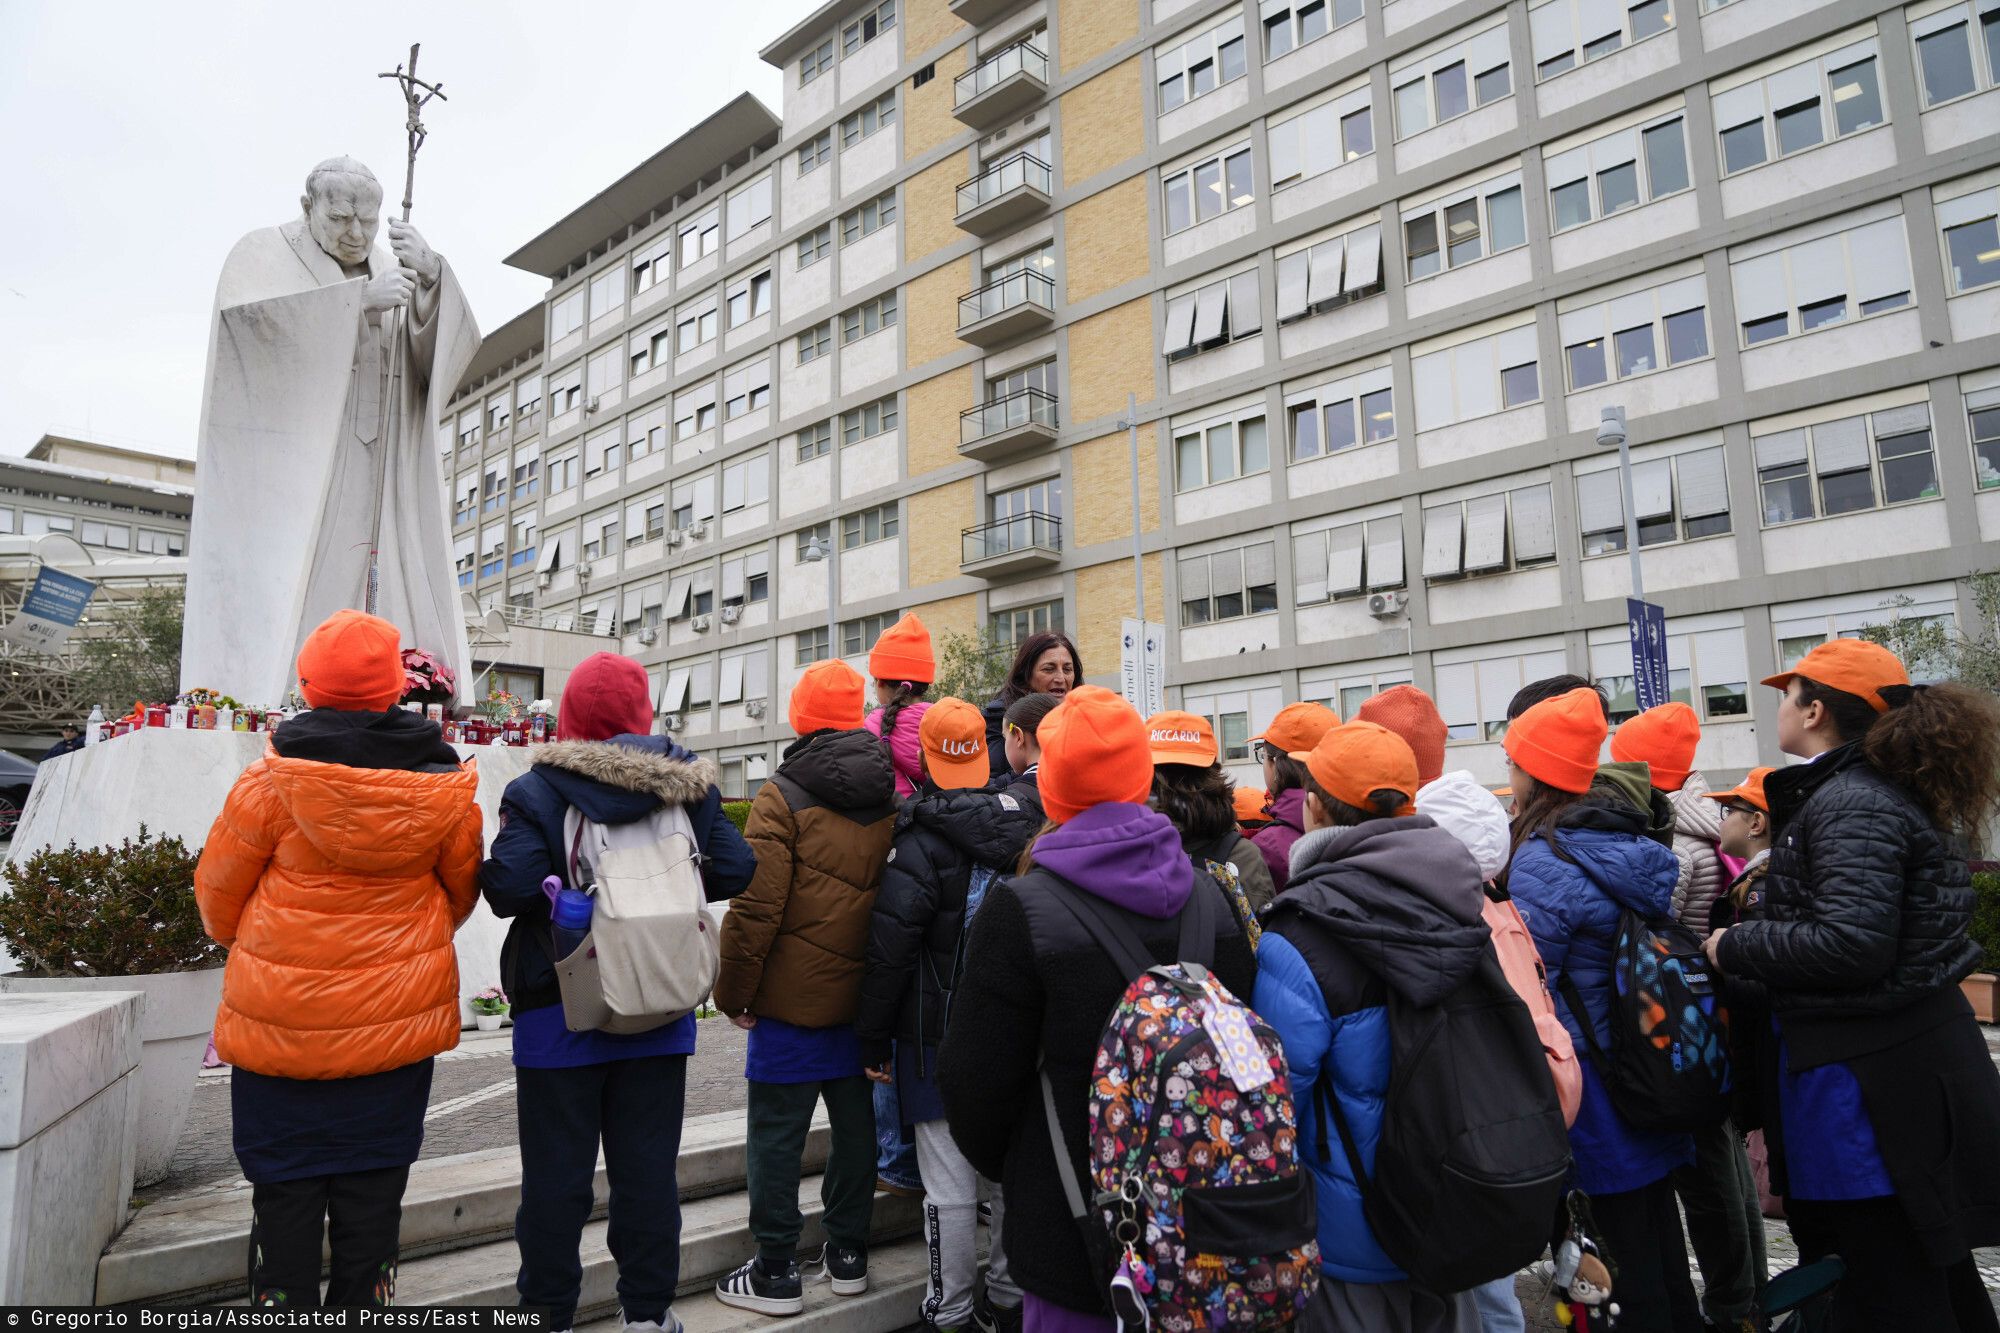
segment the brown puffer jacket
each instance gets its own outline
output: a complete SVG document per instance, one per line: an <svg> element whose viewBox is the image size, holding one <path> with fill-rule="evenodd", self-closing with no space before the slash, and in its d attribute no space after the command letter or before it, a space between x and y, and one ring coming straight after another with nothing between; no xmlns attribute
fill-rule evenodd
<svg viewBox="0 0 2000 1333"><path fill-rule="evenodd" d="M720 932L721 969L713 991L715 1006L725 1015L753 1014L812 1028L849 1023L856 1017L872 908L895 828L895 774L883 745L866 730L815 733L789 747L775 776L757 793L744 832L758 863L750 886L732 902Z"/></svg>

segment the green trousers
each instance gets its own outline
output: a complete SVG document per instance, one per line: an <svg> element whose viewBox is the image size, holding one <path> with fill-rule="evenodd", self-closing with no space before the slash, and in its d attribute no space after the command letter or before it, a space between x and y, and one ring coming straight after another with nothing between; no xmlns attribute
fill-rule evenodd
<svg viewBox="0 0 2000 1333"><path fill-rule="evenodd" d="M796 1254L804 1223L798 1201L804 1149L817 1102L824 1098L830 1119L831 1145L821 1185L825 1232L837 1247L866 1252L875 1186L875 1127L871 1084L860 1076L787 1084L749 1081L747 1103L747 1181L750 1209L749 1227L763 1257L781 1267Z"/></svg>

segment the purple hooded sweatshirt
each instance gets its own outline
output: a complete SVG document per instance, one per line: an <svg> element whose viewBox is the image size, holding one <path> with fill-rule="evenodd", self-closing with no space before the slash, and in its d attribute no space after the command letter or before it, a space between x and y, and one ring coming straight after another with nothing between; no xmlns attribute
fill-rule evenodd
<svg viewBox="0 0 2000 1333"><path fill-rule="evenodd" d="M1303 834L1305 791L1301 788L1291 788L1272 799L1266 807L1272 823L1248 836L1265 858L1273 879L1274 895L1284 893L1289 881L1291 848Z"/></svg>
<svg viewBox="0 0 2000 1333"><path fill-rule="evenodd" d="M895 793L898 800L909 797L922 782L922 753L919 729L922 718L931 705L928 701L916 701L905 705L899 712L889 743L890 756L896 777ZM884 709L879 708L867 714L862 726L880 739Z"/></svg>

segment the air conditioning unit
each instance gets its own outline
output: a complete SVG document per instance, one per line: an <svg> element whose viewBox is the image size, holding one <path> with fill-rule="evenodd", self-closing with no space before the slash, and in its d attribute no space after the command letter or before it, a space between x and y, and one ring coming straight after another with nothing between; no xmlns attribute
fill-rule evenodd
<svg viewBox="0 0 2000 1333"><path fill-rule="evenodd" d="M592 397L587 403L585 407L586 414L596 414L600 409L600 399L596 397Z"/></svg>
<svg viewBox="0 0 2000 1333"><path fill-rule="evenodd" d="M678 528L667 529L663 537L667 546L672 547L679 546L685 540L685 532Z"/></svg>
<svg viewBox="0 0 2000 1333"><path fill-rule="evenodd" d="M662 726L665 731L670 733L682 731L686 725L684 716L679 714L667 714L662 717Z"/></svg>
<svg viewBox="0 0 2000 1333"><path fill-rule="evenodd" d="M709 525L705 521L694 524L688 531L690 536L696 538L705 538L709 532Z"/></svg>
<svg viewBox="0 0 2000 1333"><path fill-rule="evenodd" d="M711 617L707 615L697 615L692 618L691 624L694 631L699 633L708 631L711 626Z"/></svg>
<svg viewBox="0 0 2000 1333"><path fill-rule="evenodd" d="M577 565L576 576L580 583L587 585L592 579L594 572L594 565L589 562L584 562Z"/></svg>
<svg viewBox="0 0 2000 1333"><path fill-rule="evenodd" d="M636 637L639 643L646 646L651 646L657 642L659 632L653 627L644 627L639 630Z"/></svg>
<svg viewBox="0 0 2000 1333"><path fill-rule="evenodd" d="M767 710L766 700L760 699L750 699L744 705L744 710L747 716L753 719L760 719L764 717Z"/></svg>
<svg viewBox="0 0 2000 1333"><path fill-rule="evenodd" d="M540 589L546 590L552 585L552 573L548 572L542 572L537 577L537 581L536 586Z"/></svg>
<svg viewBox="0 0 2000 1333"><path fill-rule="evenodd" d="M724 624L732 625L738 623L742 619L743 609L742 605L732 604L723 606L721 612L721 619Z"/></svg>
<svg viewBox="0 0 2000 1333"><path fill-rule="evenodd" d="M1408 598L1406 593L1398 591L1386 591L1371 594L1368 600L1367 608L1370 615L1379 618L1390 618L1404 611L1407 605Z"/></svg>

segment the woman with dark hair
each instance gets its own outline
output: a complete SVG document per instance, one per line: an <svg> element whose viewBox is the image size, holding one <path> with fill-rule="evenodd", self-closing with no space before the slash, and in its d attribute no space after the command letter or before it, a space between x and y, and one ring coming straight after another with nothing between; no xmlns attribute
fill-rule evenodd
<svg viewBox="0 0 2000 1333"><path fill-rule="evenodd" d="M1059 702L1083 678L1082 661L1072 640L1060 631L1048 631L1030 635L1020 644L1004 687L983 706L990 768L995 779L1005 779L1010 771L1005 754L1004 719L1008 707L1025 696L1038 693L1050 695Z"/></svg>
<svg viewBox="0 0 2000 1333"><path fill-rule="evenodd" d="M1784 691L1776 713L1779 746L1808 762L1771 773L1763 784L1774 832L1761 912L1707 939L1708 957L1733 979L1762 983L1774 1013L1775 1048L1761 1088L1774 1191L1782 1193L1803 1260L1838 1253L1847 1265L1836 1299L1836 1327L1990 1330L1999 1327L1970 1251L2000 1242L2000 1080L1959 984L1981 957L1968 933L1973 901L1964 853L2000 801L2000 702L1987 692L1956 684L1912 686L1902 662L1878 644L1839 638L1812 650L1794 669L1763 682Z"/></svg>
<svg viewBox="0 0 2000 1333"><path fill-rule="evenodd" d="M1222 883L1233 903L1242 898L1239 910L1249 924L1275 894L1268 867L1256 847L1238 832L1232 787L1219 762L1219 748L1207 719L1191 713L1170 710L1156 715L1147 722L1153 766L1152 807L1171 821L1179 832L1183 847L1196 864Z"/></svg>
<svg viewBox="0 0 2000 1333"><path fill-rule="evenodd" d="M1261 759L1268 798L1266 812L1269 822L1252 835L1252 841L1266 861L1275 894L1283 892L1288 882L1292 847L1306 830L1305 812L1308 778L1305 762L1290 756L1309 753L1326 733L1339 724L1339 717L1330 709L1318 703L1298 702L1279 710L1263 734L1252 741L1252 753Z"/></svg>

